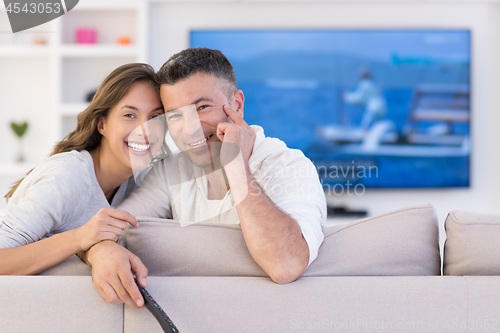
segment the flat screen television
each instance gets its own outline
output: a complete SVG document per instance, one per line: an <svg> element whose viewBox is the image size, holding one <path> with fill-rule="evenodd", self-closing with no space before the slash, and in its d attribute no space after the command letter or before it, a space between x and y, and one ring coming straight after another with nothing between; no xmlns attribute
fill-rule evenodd
<svg viewBox="0 0 500 333"><path fill-rule="evenodd" d="M245 94L245 119L248 123L262 126L267 136L281 138L289 147L300 149L315 164L324 188L339 193L343 191L360 191L366 188L413 188L468 187L470 179L470 86L471 34L469 30L448 29L444 30L385 29L381 30L337 30L194 30L190 32L190 46L217 49L223 52L234 66L238 86Z"/></svg>

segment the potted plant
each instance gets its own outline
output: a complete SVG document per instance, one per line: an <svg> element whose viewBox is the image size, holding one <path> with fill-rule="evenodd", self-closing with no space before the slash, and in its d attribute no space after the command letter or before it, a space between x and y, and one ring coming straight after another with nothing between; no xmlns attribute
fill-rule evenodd
<svg viewBox="0 0 500 333"><path fill-rule="evenodd" d="M17 137L18 139L18 155L16 159L17 162L21 163L25 161L25 159L23 151L22 139L26 132L28 128L28 123L26 122L19 123L13 122L11 122L10 125L11 128Z"/></svg>

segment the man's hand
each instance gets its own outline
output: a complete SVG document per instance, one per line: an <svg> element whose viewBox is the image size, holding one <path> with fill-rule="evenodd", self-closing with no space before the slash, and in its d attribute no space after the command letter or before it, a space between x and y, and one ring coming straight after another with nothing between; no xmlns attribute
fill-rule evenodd
<svg viewBox="0 0 500 333"><path fill-rule="evenodd" d="M125 303L134 308L141 308L144 304L144 300L140 292L135 283L132 272L134 272L138 281L142 287L146 287L147 269L139 258L126 249L112 241L103 241L90 248L87 252L87 260L92 267L92 278L94 285L103 298L109 303Z"/></svg>
<svg viewBox="0 0 500 333"><path fill-rule="evenodd" d="M248 162L253 150L256 134L237 112L227 106L223 106L223 110L234 123L227 122L219 123L217 129L217 136L222 142L220 158L228 180L237 209L243 236L250 253L258 265L277 283L288 283L298 278L306 269L309 259L309 250L308 245L302 234L301 228L295 220L277 207L250 173ZM239 155L238 146L241 151L241 157Z"/></svg>
<svg viewBox="0 0 500 333"><path fill-rule="evenodd" d="M223 110L233 123L227 122L222 122L217 125L217 136L222 142L221 154L220 159L223 166L232 161L237 155L233 150L238 147L242 154L243 159L247 164L252 152L256 136L255 133L249 125L244 121L242 117L231 108L225 105L224 104ZM225 145L225 143L229 143L233 145Z"/></svg>

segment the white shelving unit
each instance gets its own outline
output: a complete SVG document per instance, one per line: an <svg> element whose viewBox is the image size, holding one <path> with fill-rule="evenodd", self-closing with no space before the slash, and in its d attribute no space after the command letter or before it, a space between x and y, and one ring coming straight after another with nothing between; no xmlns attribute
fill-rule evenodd
<svg viewBox="0 0 500 333"><path fill-rule="evenodd" d="M130 57L130 56L134 57L138 56L139 51L137 47L131 46L116 46L100 45L96 46L88 45L70 45L61 47L61 56L66 57Z"/></svg>
<svg viewBox="0 0 500 333"><path fill-rule="evenodd" d="M56 130L46 118L52 119L53 111L51 96L54 88L54 83L51 78L52 70L53 34L49 32L52 28L52 24L48 23L32 29L31 33L19 34L4 33L10 31L10 26L4 6L0 6L0 38L0 140L3 144L0 150L0 210L4 208L6 203L3 197L14 182L20 179L35 166L35 161L41 160L51 146L54 137L51 133ZM23 141L24 152L27 159L27 163L14 163L17 154L18 142L9 125L11 121L21 122L28 121L29 127ZM44 45L34 45L36 39L46 41Z"/></svg>
<svg viewBox="0 0 500 333"><path fill-rule="evenodd" d="M133 62L147 62L147 19L148 1L118 0L101 1L97 0L86 0L79 3L73 10L53 21L18 34L0 34L0 139L4 144L0 152L0 210L4 205L1 199L10 185L21 177L50 153L53 145L75 128L77 115L89 105L85 98L91 91L95 91L106 76L117 67L123 64ZM27 164L14 163L17 145L16 139L8 127L9 121L29 121L29 127L24 142ZM91 28L97 30L97 44L76 44L76 32L77 28ZM11 31L4 5L0 5L0 31ZM123 46L117 42L120 37L128 37L131 43ZM42 38L48 43L42 45L34 45L34 40ZM19 97L24 90L26 97Z"/></svg>
<svg viewBox="0 0 500 333"><path fill-rule="evenodd" d="M56 122L60 125L59 140L75 128L77 114L84 110L88 104L86 99L88 94L96 90L104 78L114 69L123 64L133 62L147 62L146 39L146 27L147 3L142 1L98 2L87 1L81 3L71 11L56 21L57 39L55 44L56 62L56 102ZM76 30L81 27L90 28L97 30L97 44L76 44ZM129 38L131 43L127 45L121 45L116 42L122 36Z"/></svg>
<svg viewBox="0 0 500 333"><path fill-rule="evenodd" d="M0 57L4 58L13 57L26 57L30 58L39 57L48 57L50 54L50 48L47 46L19 46L15 45L15 46L6 47L2 45L0 49Z"/></svg>
<svg viewBox="0 0 500 333"><path fill-rule="evenodd" d="M86 109L89 104L90 103L84 102L80 103L61 103L58 108L62 117L76 117L81 111Z"/></svg>

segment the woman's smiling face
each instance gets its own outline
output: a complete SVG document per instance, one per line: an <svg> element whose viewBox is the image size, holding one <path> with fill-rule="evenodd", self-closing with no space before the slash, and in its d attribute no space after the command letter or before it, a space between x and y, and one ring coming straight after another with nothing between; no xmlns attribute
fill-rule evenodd
<svg viewBox="0 0 500 333"><path fill-rule="evenodd" d="M107 117L99 121L99 132L103 135L101 143L101 151L111 158L106 158L107 162L112 164L118 171L128 169L138 170L146 167L163 143L165 128L163 115L164 111L158 94L154 86L151 82L139 81L133 84L123 98L115 105L110 109Z"/></svg>

